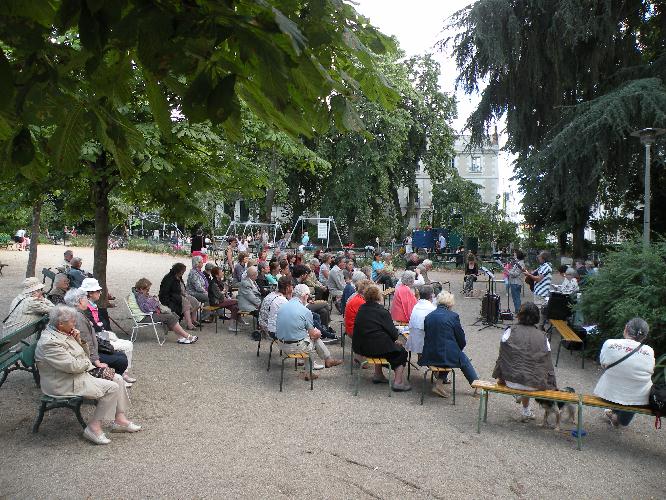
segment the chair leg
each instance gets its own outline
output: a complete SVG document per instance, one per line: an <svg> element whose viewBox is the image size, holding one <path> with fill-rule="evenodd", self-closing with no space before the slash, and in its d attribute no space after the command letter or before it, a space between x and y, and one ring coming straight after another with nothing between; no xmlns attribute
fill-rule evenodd
<svg viewBox="0 0 666 500"><path fill-rule="evenodd" d="M408 352L408 353L407 374L408 381L410 380L411 368L411 351Z"/></svg>
<svg viewBox="0 0 666 500"><path fill-rule="evenodd" d="M455 405L456 397L456 374L454 369L451 370L452 376L452 384L453 396L452 394L453 405Z"/></svg>
<svg viewBox="0 0 666 500"><path fill-rule="evenodd" d="M311 387L310 388L312 392L313 388L313 363L311 355L308 359L309 361L309 365L310 383Z"/></svg>
<svg viewBox="0 0 666 500"><path fill-rule="evenodd" d="M423 376L423 381L421 393L421 405L425 404L424 403L425 388L426 386L427 380L427 376L428 370L426 369Z"/></svg>
<svg viewBox="0 0 666 500"><path fill-rule="evenodd" d="M487 421L487 414L489 399L489 392L486 392L484 400L484 407L483 422L486 423Z"/></svg>
<svg viewBox="0 0 666 500"><path fill-rule="evenodd" d="M389 397L392 397L392 370L390 365L388 365L388 381Z"/></svg>
<svg viewBox="0 0 666 500"><path fill-rule="evenodd" d="M560 355L560 351L562 346L562 338L560 338L560 343L559 341L558 347L555 366L556 368L558 365Z"/></svg>
<svg viewBox="0 0 666 500"><path fill-rule="evenodd" d="M33 425L32 430L33 433L37 433L41 424L43 420L46 409L46 402L41 402L38 411L38 415Z"/></svg>
<svg viewBox="0 0 666 500"><path fill-rule="evenodd" d="M259 357L261 343L262 337L262 335L261 334L258 343L257 349L256 356Z"/></svg>
<svg viewBox="0 0 666 500"><path fill-rule="evenodd" d="M81 412L81 406L84 400L80 400L78 401L69 407L74 411L76 417L80 424L84 429L87 427L87 423L85 421L82 417Z"/></svg>
<svg viewBox="0 0 666 500"><path fill-rule="evenodd" d="M271 343L269 349L269 354L267 368L267 373L270 369L270 367L271 361L272 353L274 341L271 341Z"/></svg>
<svg viewBox="0 0 666 500"><path fill-rule="evenodd" d="M281 366L280 385L280 392L282 392L283 386L284 369L284 365L285 361L287 358L285 357L283 358L282 359Z"/></svg>
<svg viewBox="0 0 666 500"><path fill-rule="evenodd" d="M360 365L356 375L355 386L354 392L354 396L357 396L358 394L360 379L360 375L362 371L363 365L367 363L364 361ZM352 364L353 366L353 361Z"/></svg>
<svg viewBox="0 0 666 500"><path fill-rule="evenodd" d="M481 424L483 412L483 405L485 393L485 389L484 391L482 388L481 393L479 400L479 406L477 422L477 433L480 434Z"/></svg>
<svg viewBox="0 0 666 500"><path fill-rule="evenodd" d="M578 408L577 429L577 442L578 450L581 451L582 449L582 429L583 423L582 425L583 415L583 407L582 403L579 398Z"/></svg>

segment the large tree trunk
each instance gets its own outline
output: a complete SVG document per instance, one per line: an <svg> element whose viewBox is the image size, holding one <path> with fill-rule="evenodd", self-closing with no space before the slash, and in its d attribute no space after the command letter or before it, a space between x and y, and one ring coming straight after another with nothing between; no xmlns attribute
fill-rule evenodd
<svg viewBox="0 0 666 500"><path fill-rule="evenodd" d="M584 241L584 232L586 223L579 223L574 226L573 231L573 258L585 258Z"/></svg>
<svg viewBox="0 0 666 500"><path fill-rule="evenodd" d="M41 212L43 204L43 200L41 196L36 199L33 205L32 217L31 238L27 267L26 272L26 277L34 277L36 274L36 267L38 243L40 230L40 226Z"/></svg>
<svg viewBox="0 0 666 500"><path fill-rule="evenodd" d="M558 234L558 243L559 247L560 255L563 256L566 254L567 248L567 239L568 233L565 231Z"/></svg>
<svg viewBox="0 0 666 500"><path fill-rule="evenodd" d="M276 190L272 188L268 188L266 191L266 195L264 205L264 209L263 213L262 220L269 223L271 222L272 211L276 194Z"/></svg>
<svg viewBox="0 0 666 500"><path fill-rule="evenodd" d="M98 160L94 168L100 170L98 179L92 183L92 200L95 207L95 226L94 253L93 274L102 288L102 293L100 301L102 307L106 307L108 303L108 294L106 274L107 266L108 239L110 234L109 215L109 194L112 189L112 185L109 180L108 172L105 171L107 167L106 162L106 154L102 154Z"/></svg>
<svg viewBox="0 0 666 500"><path fill-rule="evenodd" d="M415 212L415 207L416 199L418 192L418 187L415 185L410 185L408 189L408 196L406 208L403 217L403 223L405 227L409 227L411 219Z"/></svg>

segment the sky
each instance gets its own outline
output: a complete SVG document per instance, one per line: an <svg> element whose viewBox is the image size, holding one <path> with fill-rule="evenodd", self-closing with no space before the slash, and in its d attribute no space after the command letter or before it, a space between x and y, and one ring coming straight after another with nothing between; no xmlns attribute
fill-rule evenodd
<svg viewBox="0 0 666 500"><path fill-rule="evenodd" d="M428 53L432 53L441 66L440 84L443 91L456 97L458 104L458 116L452 124L457 133L461 132L468 117L475 108L480 98L479 94L466 95L462 90L456 91L455 82L458 72L449 47L446 54L434 46L449 35L445 30L447 19L457 11L473 3L475 0L411 0L407 3L403 0L353 0L356 10L361 14L369 18L372 24L385 34L395 36L407 56ZM517 194L516 184L508 179L513 175L511 156L501 151L499 160L500 164L500 191L509 190ZM505 142L506 138L500 134L500 146ZM503 124L497 125L501 133ZM513 210L518 209L514 204Z"/></svg>

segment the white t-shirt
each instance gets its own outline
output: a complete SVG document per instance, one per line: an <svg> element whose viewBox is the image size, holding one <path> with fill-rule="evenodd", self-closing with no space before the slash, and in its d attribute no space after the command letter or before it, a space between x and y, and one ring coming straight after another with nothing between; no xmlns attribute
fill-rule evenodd
<svg viewBox="0 0 666 500"><path fill-rule="evenodd" d="M653 349L645 344L641 349L625 360L604 372L598 382L594 390L595 395L609 401L625 405L644 405L648 404L649 392L652 386L651 378L655 368L655 358ZM603 368L620 359L638 346L639 342L632 339L610 339L604 342L600 355L600 362Z"/></svg>
<svg viewBox="0 0 666 500"><path fill-rule="evenodd" d="M415 305L412 311L409 321L409 337L405 346L406 350L416 353L422 353L425 333L424 328L424 319L429 313L436 309L436 307L431 301L420 299Z"/></svg>

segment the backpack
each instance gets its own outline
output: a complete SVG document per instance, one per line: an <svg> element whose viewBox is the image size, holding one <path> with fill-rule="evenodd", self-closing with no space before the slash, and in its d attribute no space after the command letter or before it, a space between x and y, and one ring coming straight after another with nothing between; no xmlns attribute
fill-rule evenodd
<svg viewBox="0 0 666 500"><path fill-rule="evenodd" d="M661 428L661 417L666 415L666 383L662 382L653 384L649 394L649 406L656 415L655 426L656 430Z"/></svg>

